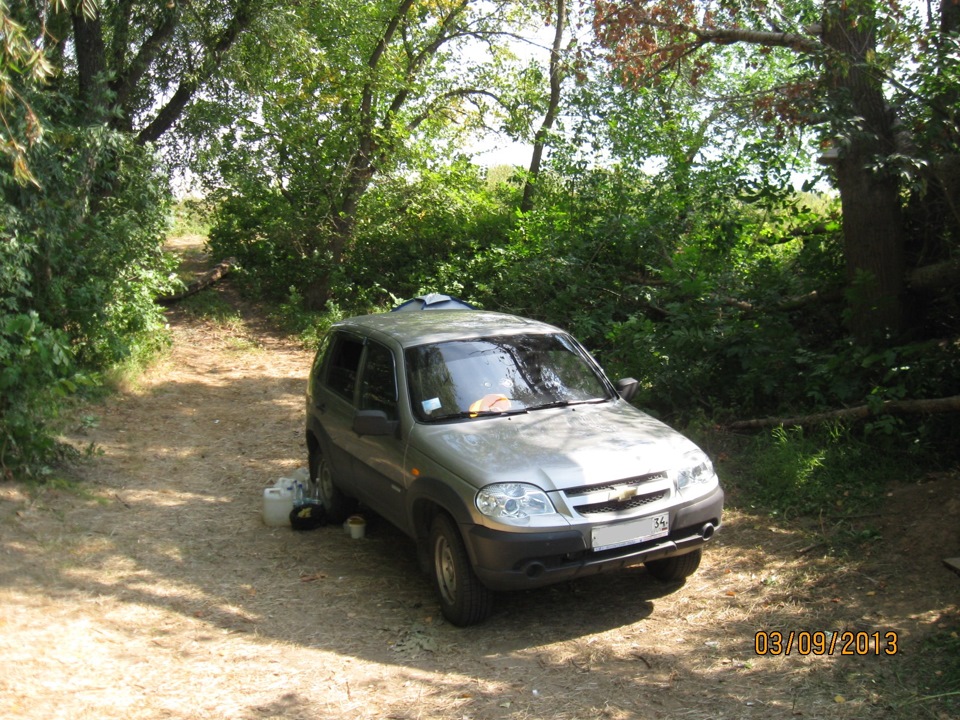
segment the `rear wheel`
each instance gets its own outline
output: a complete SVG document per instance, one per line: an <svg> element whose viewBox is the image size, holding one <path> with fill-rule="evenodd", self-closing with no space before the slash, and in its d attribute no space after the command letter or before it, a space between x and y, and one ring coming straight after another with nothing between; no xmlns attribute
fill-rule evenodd
<svg viewBox="0 0 960 720"><path fill-rule="evenodd" d="M311 496L319 499L324 508L324 513L328 522L335 524L341 523L356 510L356 501L348 497L334 484L330 464L318 449L311 449L309 457L310 473L310 490Z"/></svg>
<svg viewBox="0 0 960 720"><path fill-rule="evenodd" d="M430 538L433 575L444 617L453 624L462 627L478 623L488 617L492 609L492 592L481 583L472 569L462 538L454 521L447 514L439 514L433 521Z"/></svg>
<svg viewBox="0 0 960 720"><path fill-rule="evenodd" d="M669 582L684 580L691 575L698 569L702 556L702 549L698 549L690 553L658 560L647 561L645 564L649 573L658 580Z"/></svg>

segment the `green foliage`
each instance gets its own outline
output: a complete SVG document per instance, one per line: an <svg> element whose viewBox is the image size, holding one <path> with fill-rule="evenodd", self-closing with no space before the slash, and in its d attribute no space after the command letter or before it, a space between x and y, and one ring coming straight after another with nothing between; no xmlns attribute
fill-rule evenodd
<svg viewBox="0 0 960 720"><path fill-rule="evenodd" d="M385 179L368 193L361 205L353 244L334 285L337 297L362 297L368 303L391 303L428 292L447 292L455 296L468 295L477 300L470 277L461 276L472 259L503 245L515 220L511 207L517 189L504 186L487 186L481 169L461 159L445 167L424 169L412 178L399 176Z"/></svg>
<svg viewBox="0 0 960 720"><path fill-rule="evenodd" d="M834 517L859 515L874 509L882 499L888 482L909 466L913 454L907 449L894 447L887 441L876 443L864 441L851 428L835 425L811 431L795 428L778 427L768 434L755 437L737 456L732 468L736 471L730 481L753 507L784 515L824 515Z"/></svg>
<svg viewBox="0 0 960 720"><path fill-rule="evenodd" d="M523 105L512 96L519 86L511 80L523 69L508 59L501 33L515 24L514 15L527 13L514 2L416 4L343 0L302 5L272 18L283 40L266 43L251 39L231 69L246 95L239 99L234 131L196 133L206 144L209 174L221 186L211 241L215 247L239 257L254 290L279 301L293 284L308 306L320 310L336 288L354 282L345 272L352 256L369 256L371 251L359 237L358 222L379 223L382 219L361 217L364 195L373 187L389 195L392 189L379 186L419 180L428 183L436 158L443 156L462 132ZM212 113L207 120L215 125L218 117Z"/></svg>
<svg viewBox="0 0 960 720"><path fill-rule="evenodd" d="M291 287L287 301L279 305L273 319L278 321L279 325L289 332L298 336L306 347L316 350L333 324L349 316L375 312L380 309L371 307L365 308L354 307L350 312L345 312L336 303L329 301L324 311L311 311L304 309L303 299L298 293L295 288Z"/></svg>
<svg viewBox="0 0 960 720"><path fill-rule="evenodd" d="M326 278L337 303L353 310L388 305L424 292L445 291L459 296L472 287L469 278L462 277L465 261L502 244L515 218L510 206L517 189L500 186L488 187L479 168L463 161L444 167L426 167L413 176L402 175L383 177L361 201L356 218L355 232L339 263L333 263L328 253L310 249L306 237L322 232L299 219L281 194L265 189L229 195L218 207L210 241L217 254L238 257L246 287L255 294L284 304L293 314L295 305L304 306L304 289Z"/></svg>
<svg viewBox="0 0 960 720"><path fill-rule="evenodd" d="M0 309L0 478L19 471L31 476L42 472L54 449L53 439L44 429L45 422L55 416L58 401L76 388L76 377L72 371L71 354L64 335L44 326L34 312L13 314Z"/></svg>
<svg viewBox="0 0 960 720"><path fill-rule="evenodd" d="M209 239L210 244L217 256L237 258L243 285L255 296L278 301L284 298L290 286L307 287L329 272L329 260L311 244L310 238L316 235L316 229L298 215L278 191L270 188L258 178L251 176L240 191L225 193L218 198Z"/></svg>
<svg viewBox="0 0 960 720"><path fill-rule="evenodd" d="M103 128L52 127L48 132L51 144L34 154L33 165L42 189L15 189L7 195L16 217L14 226L20 238L27 238L36 250L30 270L32 305L47 324L67 330L78 361L88 367L105 367L133 355L148 354L163 344L163 320L153 297L170 290L171 259L163 255L160 244L167 229L169 194L165 179L154 168L154 158L123 135Z"/></svg>
<svg viewBox="0 0 960 720"><path fill-rule="evenodd" d="M211 216L213 211L212 204L209 200L192 197L187 197L175 202L172 209L173 215L173 224L170 230L171 235L175 236L190 235L198 235L205 236L209 234Z"/></svg>
<svg viewBox="0 0 960 720"><path fill-rule="evenodd" d="M153 158L120 134L98 128L81 129L64 126L48 126L46 143L31 154L31 167L39 186L6 185L3 200L0 327L0 466L22 475L39 474L55 448L49 424L65 395L117 363L144 359L166 344L165 324L153 297L170 289L170 262L159 249L167 219L168 195L164 180L155 172Z"/></svg>
<svg viewBox="0 0 960 720"><path fill-rule="evenodd" d="M6 2L0 2L0 32L4 41L0 44L0 137L0 154L10 161L14 181L22 185L37 182L29 167L28 150L43 138L43 127L30 101L31 92L53 75L55 71L43 49L34 45L30 32L10 12Z"/></svg>

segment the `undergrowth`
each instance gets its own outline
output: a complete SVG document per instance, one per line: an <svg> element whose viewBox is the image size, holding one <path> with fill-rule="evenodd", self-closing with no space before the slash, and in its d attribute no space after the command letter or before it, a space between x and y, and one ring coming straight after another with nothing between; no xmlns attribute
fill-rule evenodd
<svg viewBox="0 0 960 720"><path fill-rule="evenodd" d="M872 511L882 503L888 483L893 480L912 477L932 460L923 452L924 444L917 439L895 434L868 434L859 426L831 424L812 429L777 427L770 431L739 441L731 451L726 482L733 486L740 501L751 509L783 517L816 516L838 519L855 517Z"/></svg>
<svg viewBox="0 0 960 720"><path fill-rule="evenodd" d="M179 309L192 317L205 319L220 324L231 324L237 322L240 318L239 311L218 292L202 291L186 298L178 303Z"/></svg>
<svg viewBox="0 0 960 720"><path fill-rule="evenodd" d="M905 716L939 718L960 718L960 621L938 622L937 629L922 641L920 651L909 669L909 674L898 676L898 682L908 696L895 705Z"/></svg>

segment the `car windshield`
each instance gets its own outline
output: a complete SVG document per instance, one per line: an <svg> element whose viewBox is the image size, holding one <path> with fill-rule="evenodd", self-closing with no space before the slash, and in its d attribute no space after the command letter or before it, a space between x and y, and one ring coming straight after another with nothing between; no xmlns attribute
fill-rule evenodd
<svg viewBox="0 0 960 720"><path fill-rule="evenodd" d="M406 350L406 360L412 405L420 421L433 421L476 417L494 414L522 413L545 408L610 400L612 394L594 366L571 338L562 334L540 335L502 336L423 345Z"/></svg>

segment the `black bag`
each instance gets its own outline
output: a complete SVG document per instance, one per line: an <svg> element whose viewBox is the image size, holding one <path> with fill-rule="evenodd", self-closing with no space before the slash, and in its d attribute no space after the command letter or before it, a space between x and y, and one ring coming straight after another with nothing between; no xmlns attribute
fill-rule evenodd
<svg viewBox="0 0 960 720"><path fill-rule="evenodd" d="M309 500L295 505L294 506L289 516L291 529L301 531L313 530L327 524L324 506L318 502Z"/></svg>

